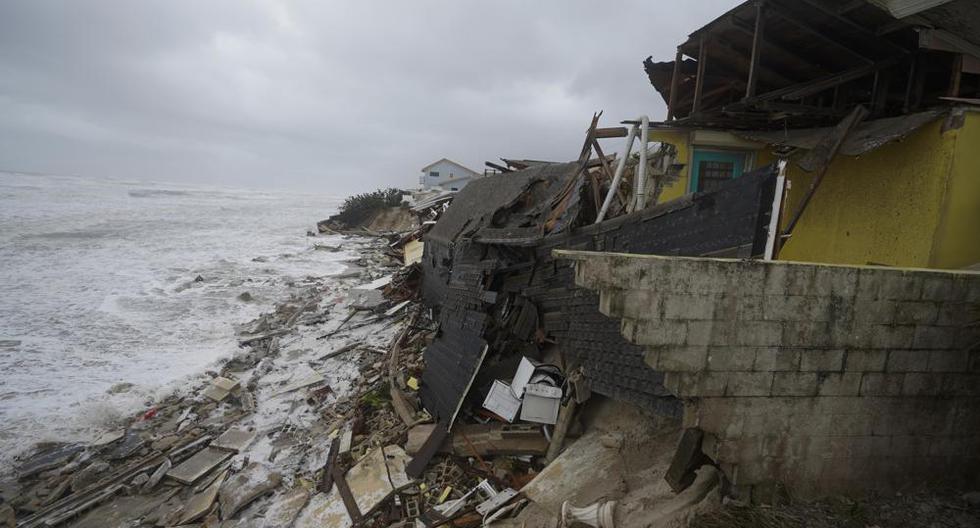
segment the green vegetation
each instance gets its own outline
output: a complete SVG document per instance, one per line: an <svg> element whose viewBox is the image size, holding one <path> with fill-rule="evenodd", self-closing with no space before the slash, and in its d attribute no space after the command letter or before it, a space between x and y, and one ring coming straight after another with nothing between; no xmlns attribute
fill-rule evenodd
<svg viewBox="0 0 980 528"><path fill-rule="evenodd" d="M356 226L369 221L371 217L377 210L387 207L394 207L400 205L403 192L396 188L388 188L386 189L379 189L369 193L364 193L348 197L340 207L338 214L334 215L330 220L350 226Z"/></svg>

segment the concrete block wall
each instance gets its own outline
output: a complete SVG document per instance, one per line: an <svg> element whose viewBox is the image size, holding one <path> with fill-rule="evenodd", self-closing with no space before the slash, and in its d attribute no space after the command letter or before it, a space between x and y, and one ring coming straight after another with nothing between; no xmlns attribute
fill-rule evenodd
<svg viewBox="0 0 980 528"><path fill-rule="evenodd" d="M980 346L980 297L980 273L750 261L562 251L555 256L576 260L576 283L600 293L600 312L621 320L621 331L630 341L644 346L646 363L665 374L665 387L684 401L684 425L706 431L705 449L740 490L767 489L778 482L800 495L896 489L911 479L960 483L977 482L980 466Z"/></svg>

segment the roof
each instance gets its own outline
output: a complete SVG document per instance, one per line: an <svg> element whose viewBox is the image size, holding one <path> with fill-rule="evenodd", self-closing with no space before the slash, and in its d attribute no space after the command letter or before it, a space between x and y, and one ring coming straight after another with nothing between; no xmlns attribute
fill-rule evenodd
<svg viewBox="0 0 980 528"><path fill-rule="evenodd" d="M947 93L955 53L980 56L980 11L975 0L772 0L757 2L752 0L742 3L694 32L678 47L679 61L655 62L649 57L643 64L651 83L669 105L673 120L707 128L805 128L836 123L858 104L864 104L875 118L905 114L934 104ZM898 19L877 3L915 14Z"/></svg>
<svg viewBox="0 0 980 528"><path fill-rule="evenodd" d="M426 172L432 167L438 164L443 162L447 162L457 166L478 176L481 174L459 163L454 161L447 158L441 158L441 159L431 163L422 168L420 172Z"/></svg>
<svg viewBox="0 0 980 528"><path fill-rule="evenodd" d="M950 112L946 110L936 110L864 122L854 127L839 147L839 154L857 156L874 150L894 141L901 140L916 130L943 117ZM828 133L832 127L777 131L733 131L734 134L745 139L769 144L806 149L813 149Z"/></svg>

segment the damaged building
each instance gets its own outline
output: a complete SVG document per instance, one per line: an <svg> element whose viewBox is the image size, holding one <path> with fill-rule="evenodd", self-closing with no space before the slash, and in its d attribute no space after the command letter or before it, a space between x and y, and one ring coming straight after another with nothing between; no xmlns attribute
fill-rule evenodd
<svg viewBox="0 0 980 528"><path fill-rule="evenodd" d="M690 483L690 472L705 463L719 467L735 496L766 501L776 489L802 496L898 489L907 479L975 486L980 464L980 324L980 250L980 156L980 11L970 1L746 1L690 35L671 62L643 62L648 78L668 106L668 119L657 123L643 117L603 129L594 117L577 161L505 168L464 188L424 238L423 297L438 313L439 331L426 350L420 400L437 423L428 442L437 447L459 421L518 421L491 404L498 387L526 386L518 375L524 362L558 371L549 383L561 389L562 415L593 393L681 423L685 431L667 479L677 491ZM626 137L626 147L614 156L604 154L600 142ZM567 424L543 421L559 437Z"/></svg>

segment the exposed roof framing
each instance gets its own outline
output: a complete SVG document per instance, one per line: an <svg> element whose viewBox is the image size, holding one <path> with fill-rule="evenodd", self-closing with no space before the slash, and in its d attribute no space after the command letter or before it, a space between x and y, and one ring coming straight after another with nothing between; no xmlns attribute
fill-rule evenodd
<svg viewBox="0 0 980 528"><path fill-rule="evenodd" d="M679 47L676 61L656 63L649 59L643 63L652 84L669 104L668 115L679 124L763 129L793 126L818 126L836 121L858 103L870 108L873 117L895 115L935 103L943 95L980 96L973 80L961 94L958 76L943 72L946 64L964 64L980 39L980 7L972 0L952 0L899 20L870 0L748 0L692 33ZM934 33L942 31L960 39L956 49L921 43L919 30ZM965 58L953 59L955 53L963 53Z"/></svg>

